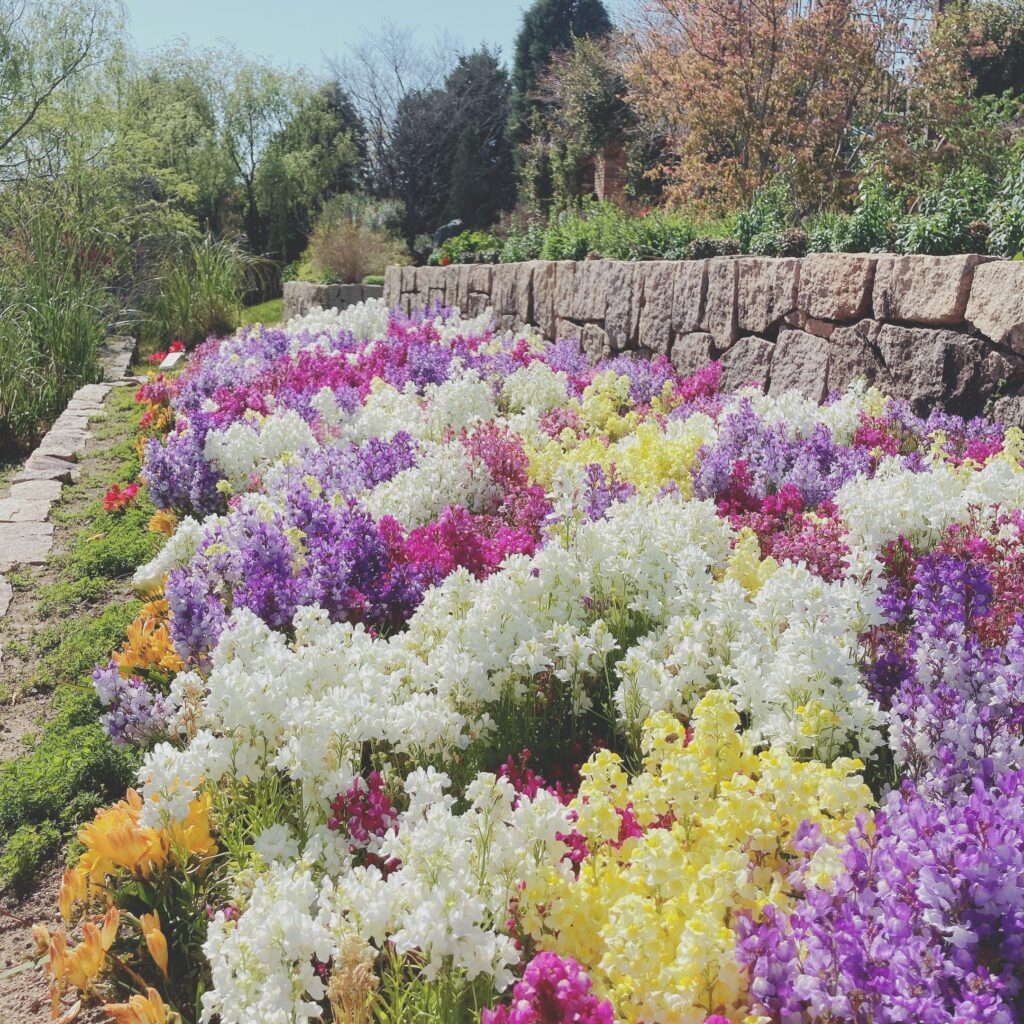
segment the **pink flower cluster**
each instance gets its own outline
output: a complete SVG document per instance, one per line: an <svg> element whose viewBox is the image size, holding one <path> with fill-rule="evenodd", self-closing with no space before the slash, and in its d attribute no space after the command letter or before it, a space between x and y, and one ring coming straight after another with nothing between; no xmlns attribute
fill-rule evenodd
<svg viewBox="0 0 1024 1024"><path fill-rule="evenodd" d="M514 985L511 1005L482 1011L481 1024L614 1024L614 1011L610 1001L600 999L591 993L592 983L590 978L573 958L559 956L552 952L540 952L527 965L522 980Z"/></svg>

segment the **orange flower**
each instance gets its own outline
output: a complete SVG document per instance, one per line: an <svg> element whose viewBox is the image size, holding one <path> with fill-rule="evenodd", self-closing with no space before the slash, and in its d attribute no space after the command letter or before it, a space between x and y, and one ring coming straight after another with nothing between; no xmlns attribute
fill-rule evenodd
<svg viewBox="0 0 1024 1024"><path fill-rule="evenodd" d="M106 954L116 938L120 920L120 914L116 907L110 907L99 926L93 921L86 922L82 927L83 941L73 949L69 950L64 932L59 930L49 939L49 971L51 975L51 997L55 1015L62 991L69 984L83 992L87 991L106 963ZM41 933L36 936L37 941L43 937Z"/></svg>
<svg viewBox="0 0 1024 1024"><path fill-rule="evenodd" d="M142 800L134 790L129 790L126 799L98 812L93 822L84 825L77 835L88 850L80 861L77 871L98 878L115 873L119 867L147 878L153 867L161 867L167 860L167 837L163 830L140 827L139 822Z"/></svg>
<svg viewBox="0 0 1024 1024"><path fill-rule="evenodd" d="M175 850L189 857L207 858L217 852L217 845L211 833L209 816L211 803L211 798L207 792L190 802L188 815L183 822L172 821L169 827L170 843Z"/></svg>
<svg viewBox="0 0 1024 1024"><path fill-rule="evenodd" d="M127 1003L103 1005L103 1009L115 1024L176 1024L180 1019L179 1015L170 1011L157 991L148 987L146 996L134 995Z"/></svg>
<svg viewBox="0 0 1024 1024"><path fill-rule="evenodd" d="M166 977L168 973L168 947L166 939L161 929L160 919L157 910L151 913L141 915L140 922L147 947L154 961Z"/></svg>
<svg viewBox="0 0 1024 1024"><path fill-rule="evenodd" d="M169 630L170 609L167 600L155 598L144 605L138 616L128 629L126 641L119 652L114 654L114 660L123 675L155 668L172 673L182 671L185 665L174 649Z"/></svg>
<svg viewBox="0 0 1024 1024"><path fill-rule="evenodd" d="M172 535L177 525L177 515L171 510L159 510L152 516L148 526L149 531L158 533L162 533L168 536Z"/></svg>

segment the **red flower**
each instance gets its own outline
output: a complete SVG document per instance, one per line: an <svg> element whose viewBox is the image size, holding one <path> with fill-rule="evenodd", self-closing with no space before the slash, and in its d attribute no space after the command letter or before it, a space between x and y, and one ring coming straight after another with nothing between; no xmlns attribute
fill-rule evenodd
<svg viewBox="0 0 1024 1024"><path fill-rule="evenodd" d="M181 341L176 339L172 343L169 348L169 353L175 353L184 351L185 345Z"/></svg>
<svg viewBox="0 0 1024 1024"><path fill-rule="evenodd" d="M104 509L108 512L122 511L136 500L138 493L138 483L133 483L122 489L116 484L112 485L104 497Z"/></svg>
<svg viewBox="0 0 1024 1024"><path fill-rule="evenodd" d="M156 364L161 363L166 357L168 353L161 351L151 354L148 358L148 362Z"/></svg>
<svg viewBox="0 0 1024 1024"><path fill-rule="evenodd" d="M440 261L440 265L444 267L450 265L451 261L450 257L446 255L446 256L441 257Z"/></svg>

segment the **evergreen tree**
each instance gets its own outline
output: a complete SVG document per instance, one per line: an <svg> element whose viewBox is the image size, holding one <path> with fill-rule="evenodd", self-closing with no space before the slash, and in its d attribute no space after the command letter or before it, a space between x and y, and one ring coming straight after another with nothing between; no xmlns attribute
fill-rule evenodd
<svg viewBox="0 0 1024 1024"><path fill-rule="evenodd" d="M549 66L553 55L571 48L574 37L599 38L609 33L613 25L602 0L536 0L524 14L522 25L515 44L510 121L511 138L517 144L526 141L530 135L531 114L537 109L536 90L540 79Z"/></svg>

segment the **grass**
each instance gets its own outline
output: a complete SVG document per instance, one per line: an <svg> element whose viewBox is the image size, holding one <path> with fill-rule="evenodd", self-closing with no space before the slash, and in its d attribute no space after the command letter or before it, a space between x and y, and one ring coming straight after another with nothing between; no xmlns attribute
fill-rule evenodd
<svg viewBox="0 0 1024 1024"><path fill-rule="evenodd" d="M30 636L26 639L5 642L7 657L21 657L35 665L22 684L51 692L49 720L39 728L32 746L24 754L0 765L0 891L28 888L43 864L99 806L121 796L133 780L141 758L137 749L113 746L100 724L101 707L90 686L94 664L105 664L120 645L141 603L126 596L126 576L153 554L160 540L146 529L153 508L145 499L119 516L104 512L101 497L110 482L126 483L138 475L139 461L131 442L140 414L129 389L116 389L108 401L108 418L95 432L106 444L86 454L81 483L66 488L53 518L73 530L65 551L53 557L56 576L43 586L27 575L18 577L19 589L32 599Z"/></svg>
<svg viewBox="0 0 1024 1024"><path fill-rule="evenodd" d="M259 304L248 307L242 310L240 321L240 325L261 324L268 326L274 326L280 324L283 319L283 298L275 298Z"/></svg>

